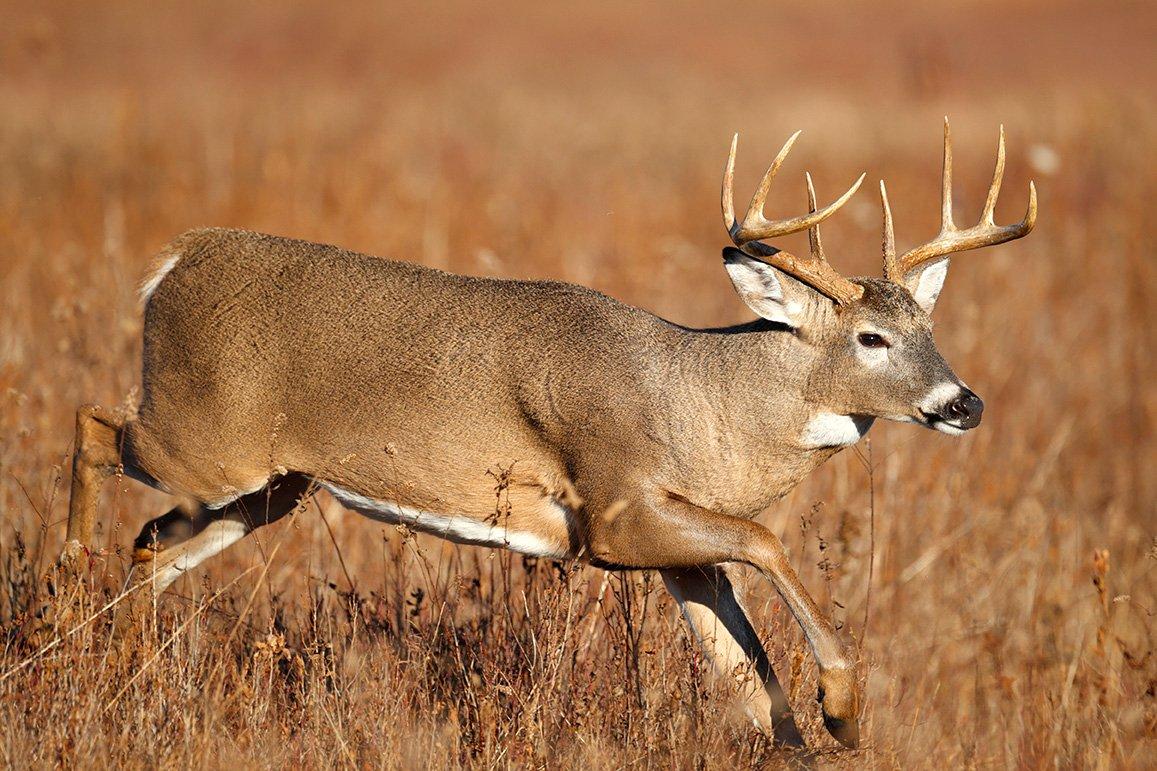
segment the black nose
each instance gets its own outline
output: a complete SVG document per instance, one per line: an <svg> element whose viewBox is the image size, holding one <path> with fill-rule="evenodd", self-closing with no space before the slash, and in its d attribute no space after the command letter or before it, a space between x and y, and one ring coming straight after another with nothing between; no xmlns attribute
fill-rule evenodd
<svg viewBox="0 0 1157 771"><path fill-rule="evenodd" d="M983 401L974 393L966 389L959 396L944 406L944 418L956 424L965 429L971 429L980 424L984 406Z"/></svg>

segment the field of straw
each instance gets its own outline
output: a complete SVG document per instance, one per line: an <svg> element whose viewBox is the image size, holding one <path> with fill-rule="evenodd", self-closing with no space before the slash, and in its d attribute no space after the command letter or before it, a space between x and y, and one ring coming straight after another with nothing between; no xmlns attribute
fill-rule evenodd
<svg viewBox="0 0 1157 771"><path fill-rule="evenodd" d="M840 750L819 722L815 668L798 629L767 582L733 568L819 765L900 768L1140 768L1157 766L1157 477L1154 471L1157 108L1152 39L1157 7L1147 3L989 2L709 6L705 4L373 3L66 3L4 3L0 42L0 751L4 767L368 767L731 768L791 762L737 713L730 683L712 676L656 575L615 573L444 543L350 515L325 496L180 579L143 625L112 638L112 621L137 530L172 504L164 495L123 479L107 484L96 544L77 578L52 570L64 538L74 408L87 400L131 410L139 380L141 315L135 291L152 256L169 238L194 225L237 225L479 275L558 278L585 284L685 325L720 325L750 318L722 270L718 183L731 132L742 132L737 188L741 198L790 132L805 130L770 197L768 212L802 212L805 168L827 198L867 170L870 182L823 233L834 263L847 274L878 274L880 232L874 180L887 178L901 248L929 238L937 227L941 116L954 121L958 223L975 221L991 172L999 123L1006 128L1010 155L998 220L1020 219L1032 177L1040 190L1040 223L1028 239L956 258L935 317L940 350L989 406L982 427L956 439L909 426L881 424L759 517L783 538L806 585L860 646L866 698L860 750Z"/></svg>

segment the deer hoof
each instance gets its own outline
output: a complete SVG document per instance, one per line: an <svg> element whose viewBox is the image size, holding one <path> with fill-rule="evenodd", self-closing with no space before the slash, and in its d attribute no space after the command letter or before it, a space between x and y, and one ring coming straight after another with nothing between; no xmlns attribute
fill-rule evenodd
<svg viewBox="0 0 1157 771"><path fill-rule="evenodd" d="M859 700L856 691L856 678L853 670L826 670L820 673L818 698L820 702L825 726L829 733L843 746L852 749L858 748L859 742L859 731L858 724Z"/></svg>
<svg viewBox="0 0 1157 771"><path fill-rule="evenodd" d="M827 712L823 712L823 719L825 727L832 736L843 746L849 749L857 749L859 745L859 734L858 723L857 719L844 720L830 716Z"/></svg>

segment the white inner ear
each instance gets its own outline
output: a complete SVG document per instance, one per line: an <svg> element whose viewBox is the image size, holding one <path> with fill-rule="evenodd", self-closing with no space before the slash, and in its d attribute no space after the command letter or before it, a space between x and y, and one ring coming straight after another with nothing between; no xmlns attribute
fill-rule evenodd
<svg viewBox="0 0 1157 771"><path fill-rule="evenodd" d="M799 303L785 301L782 283L776 275L776 269L758 260L743 255L730 257L725 265L737 292L750 309L762 318L796 328L801 308Z"/></svg>
<svg viewBox="0 0 1157 771"><path fill-rule="evenodd" d="M928 265L920 271L918 275L909 277L907 282L909 289L917 303L926 313L931 314L943 286L950 262L947 258Z"/></svg>

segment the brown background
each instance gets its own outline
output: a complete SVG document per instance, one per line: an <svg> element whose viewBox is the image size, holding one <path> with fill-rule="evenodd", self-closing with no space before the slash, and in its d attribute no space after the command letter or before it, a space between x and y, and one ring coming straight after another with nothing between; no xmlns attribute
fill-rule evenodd
<svg viewBox="0 0 1157 771"><path fill-rule="evenodd" d="M703 666L655 579L541 564L404 535L346 514L328 500L200 568L159 604L154 625L110 649L105 613L36 659L39 646L70 630L121 588L131 539L168 501L129 482L107 498L87 597L41 580L62 540L73 409L83 401L128 405L138 378L140 316L134 291L153 252L182 229L206 224L250 227L476 274L560 278L584 283L687 325L724 324L748 318L720 267L719 176L731 132L741 131L740 198L789 132L805 131L769 202L769 212L802 211L805 167L828 198L865 170L870 183L824 230L829 253L845 273L878 272L879 212L871 188L887 178L902 248L928 238L937 226L940 117L951 115L956 143L958 222L972 222L983 201L1000 122L1008 132L1009 162L999 218L1020 218L1030 176L1040 188L1040 224L1027 240L957 259L936 315L941 350L989 405L982 428L958 440L904 426L880 425L855 452L844 452L761 518L787 541L807 585L864 646L867 748L823 757L848 766L1144 766L1155 753L1157 527L1153 427L1155 110L1152 3L997 2L626 5L598 0L567 7L524 2L376 4L278 3L6 3L0 34L0 619L5 638L0 681L0 749L6 764L367 765L729 766L783 760L734 715L728 688L698 677ZM735 570L813 742L830 749L813 700L815 673L796 629L767 585Z"/></svg>

